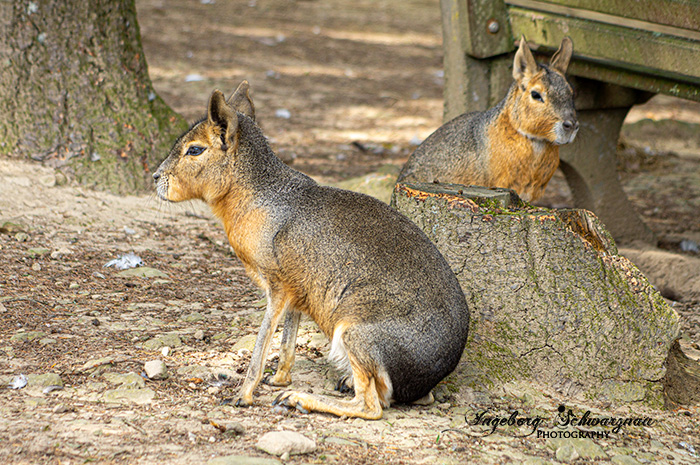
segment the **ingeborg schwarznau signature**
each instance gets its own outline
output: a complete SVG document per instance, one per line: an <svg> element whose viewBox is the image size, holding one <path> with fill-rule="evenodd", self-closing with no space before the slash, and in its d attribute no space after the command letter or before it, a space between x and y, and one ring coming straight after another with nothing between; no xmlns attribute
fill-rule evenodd
<svg viewBox="0 0 700 465"><path fill-rule="evenodd" d="M515 434L520 437L525 437L534 435L538 438L585 438L608 438L611 433L617 434L625 427L629 426L642 427L652 427L655 421L649 417L630 417L594 414L589 409L579 416L564 405L560 405L557 410L557 414L551 419L540 415L529 416L522 414L517 410L504 414L494 414L489 410L479 411L472 420L466 419L468 425L476 427L487 427L482 432L485 437L498 431L499 427L517 428L523 434ZM582 428L596 428L593 430L586 430Z"/></svg>

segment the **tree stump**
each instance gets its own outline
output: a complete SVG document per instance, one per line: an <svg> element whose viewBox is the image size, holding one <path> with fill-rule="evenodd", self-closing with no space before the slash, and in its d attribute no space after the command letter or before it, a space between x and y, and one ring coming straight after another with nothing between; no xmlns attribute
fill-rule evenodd
<svg viewBox="0 0 700 465"><path fill-rule="evenodd" d="M594 214L584 210L547 210L526 205L511 191L444 184L406 183L395 186L394 197L396 208L417 224L437 246L456 274L470 306L472 325L462 364L471 383L488 386L512 380L527 380L542 383L568 395L616 403L640 401L658 406L663 402L663 382L669 350L679 334L679 318L633 263L618 254L614 241Z"/></svg>

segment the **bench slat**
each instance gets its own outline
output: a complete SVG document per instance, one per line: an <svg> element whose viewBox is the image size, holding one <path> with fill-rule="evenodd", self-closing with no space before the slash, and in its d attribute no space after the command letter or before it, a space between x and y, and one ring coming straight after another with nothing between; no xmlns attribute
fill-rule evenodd
<svg viewBox="0 0 700 465"><path fill-rule="evenodd" d="M700 30L696 30L700 25L700 18L698 18L698 26L694 29L689 29L666 25L637 19L633 17L619 16L612 15L605 13L555 4L551 1L533 0L506 0L505 3L512 6L521 7L525 9L544 12L572 18L587 20L599 23L625 27L655 33L678 37L700 42ZM700 0L698 0L696 15L700 17ZM560 1L565 4L565 0Z"/></svg>
<svg viewBox="0 0 700 465"><path fill-rule="evenodd" d="M624 18L680 28L697 32L700 27L700 0L614 0L539 0L539 3L546 3L607 14ZM519 2L506 0L507 3L523 5Z"/></svg>
<svg viewBox="0 0 700 465"><path fill-rule="evenodd" d="M529 41L553 50L558 46L563 36L568 35L574 40L575 60L572 64L571 73L594 78L588 71L596 69L607 70L606 78L596 77L601 80L644 90L667 93L684 98L700 101L700 42L679 37L550 13L511 6L508 13L513 34L517 38L523 33ZM668 81L659 86L653 86L655 78ZM620 69L620 76L615 76L614 68ZM588 63L578 63L581 59Z"/></svg>

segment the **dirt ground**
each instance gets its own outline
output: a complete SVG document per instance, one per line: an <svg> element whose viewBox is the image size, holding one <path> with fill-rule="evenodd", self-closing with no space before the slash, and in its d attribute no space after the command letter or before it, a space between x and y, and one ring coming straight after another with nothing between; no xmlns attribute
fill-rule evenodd
<svg viewBox="0 0 700 465"><path fill-rule="evenodd" d="M120 197L57 183L53 171L36 165L0 159L0 384L6 385L22 373L30 378L26 388L0 390L0 460L4 463L244 463L241 457L218 462L212 458L235 455L259 458L246 463L275 463L255 446L262 434L276 430L296 431L317 442L314 453L289 457L288 463L446 463L697 463L700 459L700 411L695 407L655 410L637 405L619 407L571 400L540 387L512 383L488 393L447 381L437 389L437 402L428 406L397 406L386 410L383 420L368 421L286 411L269 406L280 389L260 386L254 407L239 410L229 404L244 376L261 313L261 298L230 251L220 227L201 203L166 205L151 196ZM418 143L440 125L442 112L442 59L438 1L249 0L245 2L167 0L137 0L139 20L151 76L159 94L190 121L201 115L212 88L231 92L243 78L251 82L258 119L282 160L324 182L336 183L375 173L395 173ZM681 315L684 344L700 350L700 271L697 247L700 237L700 104L659 97L631 112L620 152L620 178L636 209L659 237L667 262L683 261L686 279L673 281L664 294ZM499 427L495 434L472 423L481 411L496 416L541 416L551 432L561 404L579 415L652 418L650 426L630 426L603 439L541 439L521 428ZM299 336L293 388L332 395L337 374L326 360L327 342L311 321L303 321ZM130 276L103 265L128 251L138 254L146 266ZM543 205L571 206L571 197L560 174L550 184ZM155 381L141 376L146 361L164 360L170 376ZM271 355L267 368L273 371L277 356Z"/></svg>

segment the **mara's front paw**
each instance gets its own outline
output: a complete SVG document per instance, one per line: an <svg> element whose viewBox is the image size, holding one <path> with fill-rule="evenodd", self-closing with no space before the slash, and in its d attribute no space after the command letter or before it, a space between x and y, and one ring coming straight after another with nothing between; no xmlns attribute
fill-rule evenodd
<svg viewBox="0 0 700 465"><path fill-rule="evenodd" d="M274 374L276 375L268 375L264 377L262 382L269 385L279 387L285 387L291 384L292 380L290 375L283 375L279 373Z"/></svg>
<svg viewBox="0 0 700 465"><path fill-rule="evenodd" d="M284 392L278 395L272 403L273 406L282 406L290 408L295 408L302 413L307 414L311 410L304 405L311 402L311 396L303 393L289 391L291 392Z"/></svg>
<svg viewBox="0 0 700 465"><path fill-rule="evenodd" d="M237 397L233 403L236 407L247 407L252 406L253 402L252 396L247 396L241 395Z"/></svg>
<svg viewBox="0 0 700 465"><path fill-rule="evenodd" d="M350 394L354 395L354 390L353 379L352 375L346 375L341 377L337 383L335 389L337 391L344 394Z"/></svg>

